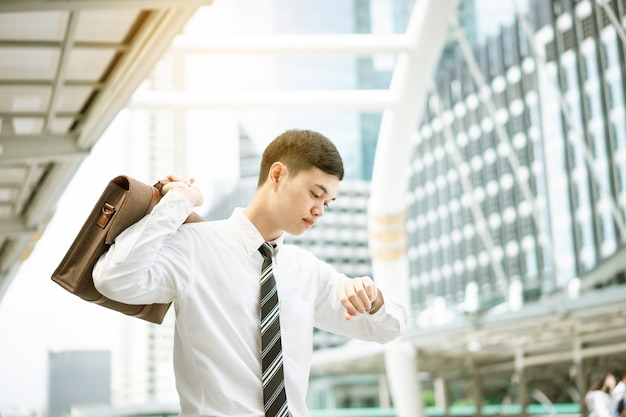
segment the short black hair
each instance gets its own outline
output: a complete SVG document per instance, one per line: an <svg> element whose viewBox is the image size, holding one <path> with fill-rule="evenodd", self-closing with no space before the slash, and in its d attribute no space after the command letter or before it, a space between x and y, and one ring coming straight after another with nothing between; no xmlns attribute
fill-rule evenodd
<svg viewBox="0 0 626 417"><path fill-rule="evenodd" d="M278 136L268 145L263 153L258 183L260 188L267 179L271 165L276 162L281 162L286 165L291 175L295 176L302 171L315 167L329 174L336 176L341 181L344 175L344 170L342 158L335 145L325 136L320 133L310 130L292 129L286 131Z"/></svg>

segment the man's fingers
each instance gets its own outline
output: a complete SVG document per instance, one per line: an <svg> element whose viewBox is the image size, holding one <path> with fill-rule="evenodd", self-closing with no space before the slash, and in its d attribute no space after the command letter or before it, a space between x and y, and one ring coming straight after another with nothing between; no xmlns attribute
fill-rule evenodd
<svg viewBox="0 0 626 417"><path fill-rule="evenodd" d="M358 311L353 304L351 300L354 296L353 289L348 281L340 288L340 301L344 308L345 308L346 318L357 315Z"/></svg>
<svg viewBox="0 0 626 417"><path fill-rule="evenodd" d="M363 314L371 310L377 297L377 289L370 277L358 277L346 281L340 291L340 301L344 307L347 320L360 314Z"/></svg>

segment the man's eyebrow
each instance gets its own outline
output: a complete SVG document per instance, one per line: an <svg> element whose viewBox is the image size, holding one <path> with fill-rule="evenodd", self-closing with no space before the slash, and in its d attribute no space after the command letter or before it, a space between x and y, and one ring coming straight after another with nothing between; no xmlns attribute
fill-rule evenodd
<svg viewBox="0 0 626 417"><path fill-rule="evenodd" d="M326 194L328 194L328 191L324 185L318 184L314 184L319 188ZM337 200L336 199L336 196L335 198L330 199L333 201Z"/></svg>

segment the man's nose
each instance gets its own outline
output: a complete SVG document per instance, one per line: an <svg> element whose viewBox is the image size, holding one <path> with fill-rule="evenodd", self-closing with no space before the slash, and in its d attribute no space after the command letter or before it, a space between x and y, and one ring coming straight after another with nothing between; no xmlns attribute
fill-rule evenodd
<svg viewBox="0 0 626 417"><path fill-rule="evenodd" d="M314 206L312 210L312 214L317 217L322 217L324 214L324 208L323 203L322 205L318 205Z"/></svg>

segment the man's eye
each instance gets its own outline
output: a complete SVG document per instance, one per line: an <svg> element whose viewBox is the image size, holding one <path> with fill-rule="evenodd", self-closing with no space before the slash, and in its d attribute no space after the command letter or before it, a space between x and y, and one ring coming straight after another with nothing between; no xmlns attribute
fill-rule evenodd
<svg viewBox="0 0 626 417"><path fill-rule="evenodd" d="M312 197L315 199L319 199L320 197L320 196L314 193L311 193Z"/></svg>

